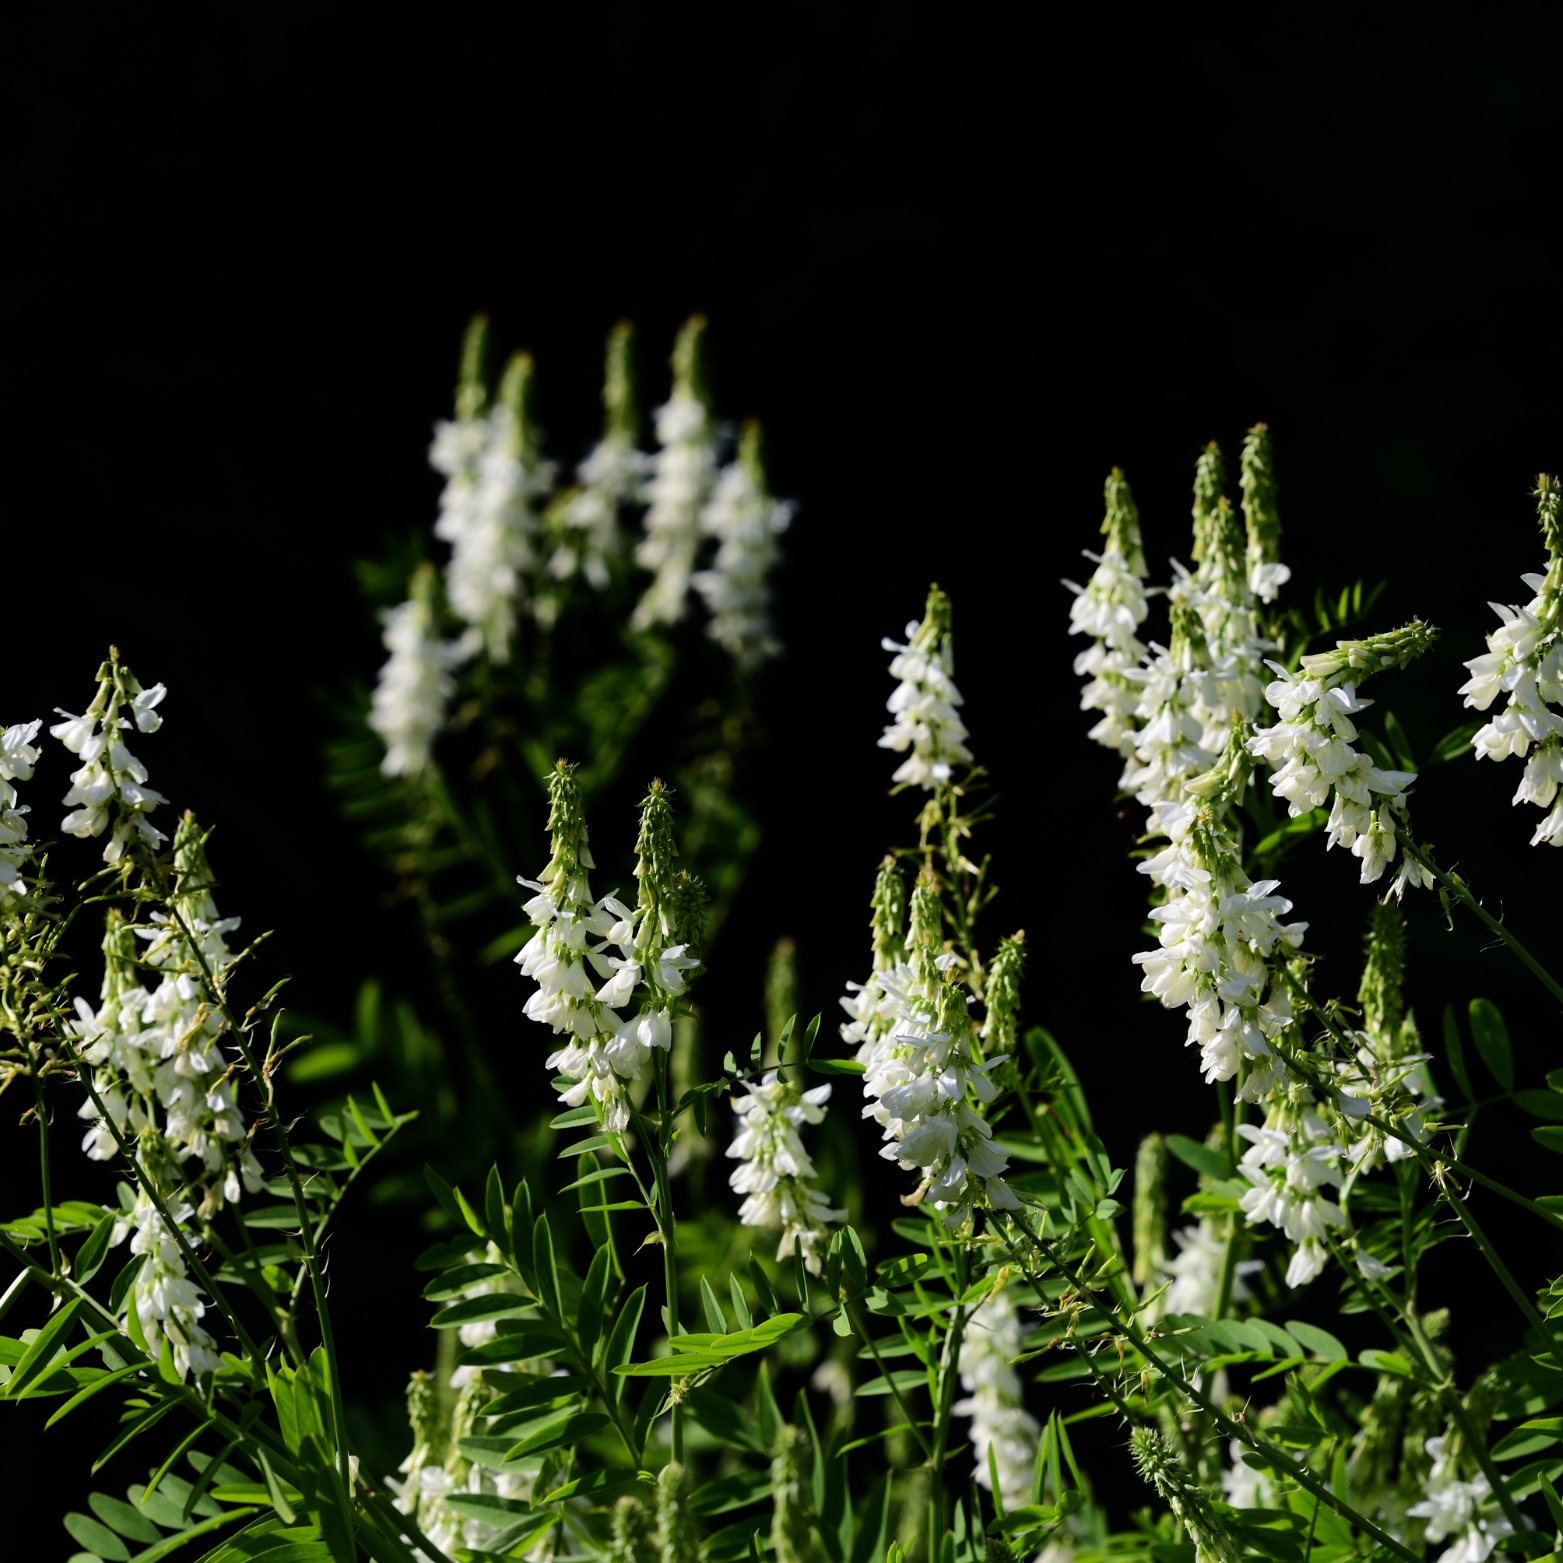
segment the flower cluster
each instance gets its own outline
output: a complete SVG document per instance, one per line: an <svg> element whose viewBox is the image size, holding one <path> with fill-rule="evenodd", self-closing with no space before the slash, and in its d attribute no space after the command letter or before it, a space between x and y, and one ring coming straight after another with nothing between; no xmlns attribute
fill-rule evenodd
<svg viewBox="0 0 1563 1563"><path fill-rule="evenodd" d="M1167 1289L1159 1304L1159 1313L1191 1313L1215 1318L1221 1287L1221 1276L1229 1238L1218 1231L1209 1217L1202 1217L1199 1221L1171 1233L1177 1252L1157 1266L1156 1285L1167 1283ZM1230 1300L1236 1302L1246 1300L1252 1295L1242 1278L1263 1269L1263 1261L1249 1260L1235 1264Z"/></svg>
<svg viewBox="0 0 1563 1563"><path fill-rule="evenodd" d="M1029 1503L1041 1429L1035 1417L1024 1409L1022 1383L1011 1362L1023 1351L1024 1333L1019 1317L1000 1289L994 1291L972 1312L962 1341L958 1366L966 1396L954 1404L954 1414L971 1418L968 1436L975 1455L975 1480L991 1492L996 1467L1000 1495L1007 1510Z"/></svg>
<svg viewBox="0 0 1563 1563"><path fill-rule="evenodd" d="M956 709L964 702L953 678L954 660L949 597L935 586L930 591L923 619L906 625L906 645L884 638L883 649L896 653L888 671L899 682L886 704L895 721L886 727L878 745L900 753L910 752L892 776L897 785L915 785L925 790L952 778L954 765L972 763L972 756L965 743L968 733Z"/></svg>
<svg viewBox="0 0 1563 1563"><path fill-rule="evenodd" d="M1555 478L1542 474L1535 491L1549 558L1546 574L1527 574L1522 578L1536 595L1523 607L1490 604L1500 619L1500 628L1487 637L1488 653L1465 662L1472 676L1460 689L1465 706L1485 713L1501 693L1508 697L1503 710L1486 723L1472 738L1476 757L1501 760L1513 755L1522 759L1535 745L1512 803L1526 802L1549 811L1534 832L1531 843L1563 847L1563 715L1552 707L1563 707L1563 526L1559 513L1560 486Z"/></svg>
<svg viewBox="0 0 1563 1563"><path fill-rule="evenodd" d="M383 642L390 655L380 672L368 724L384 739L386 751L381 768L385 775L415 777L428 765L434 738L444 724L446 709L455 687L452 670L463 656L459 645L439 639L434 595L435 579L432 567L424 564L414 575L410 599L385 613Z"/></svg>
<svg viewBox="0 0 1563 1563"><path fill-rule="evenodd" d="M908 940L910 980L891 1024L859 1047L858 1059L864 1066L865 1118L872 1117L883 1129L881 1156L920 1173L920 1187L902 1203L915 1204L928 1200L950 1231L966 1228L977 1205L1011 1211L1021 1204L1004 1180L1010 1154L996 1143L981 1108L999 1094L989 1075L1005 1058L982 1059L975 1042L965 994L949 974L958 957L940 953L941 914L936 887L925 881L913 892Z"/></svg>
<svg viewBox="0 0 1563 1563"><path fill-rule="evenodd" d="M50 733L83 761L71 777L71 787L62 801L73 809L62 821L61 830L82 839L101 835L113 819L114 827L103 854L104 862L119 862L134 835L151 849L168 839L146 818L166 797L146 786L147 770L126 747L120 735L133 724L141 733L155 733L163 722L156 709L168 692L161 683L145 690L111 648L110 660L99 668L97 694L81 717L56 708L63 721L50 727Z"/></svg>
<svg viewBox="0 0 1563 1563"><path fill-rule="evenodd" d="M450 606L469 627L463 648L469 653L481 647L495 664L510 659L518 608L524 597L527 571L536 563L535 540L539 524L533 503L552 486L552 467L541 459L526 406L533 365L527 355L517 355L509 365L492 408L482 417L473 412L437 426L430 461L446 478L434 534L452 547L445 577Z"/></svg>
<svg viewBox="0 0 1563 1563"><path fill-rule="evenodd" d="M1105 483L1106 515L1101 529L1108 539L1103 554L1083 553L1097 565L1084 587L1066 579L1063 584L1076 595L1070 611L1070 633L1089 635L1094 643L1075 657L1074 672L1089 680L1082 691L1081 708L1104 713L1088 734L1093 740L1129 758L1136 747L1136 714L1141 698L1141 686L1132 674L1147 651L1136 635L1147 616L1146 570L1137 511L1130 488L1120 469L1114 468Z"/></svg>
<svg viewBox="0 0 1563 1563"><path fill-rule="evenodd" d="M131 1231L130 1254L143 1258L126 1304L133 1309L149 1354L155 1361L166 1341L179 1379L215 1372L222 1366L216 1343L200 1322L206 1312L200 1291L189 1279L181 1249L147 1192L141 1192L129 1217L116 1226L115 1242L122 1240L127 1228ZM189 1204L180 1202L169 1210L173 1220L183 1226L194 1214Z"/></svg>
<svg viewBox="0 0 1563 1563"><path fill-rule="evenodd" d="M1361 699L1357 692L1361 679L1388 666L1403 666L1427 649L1435 633L1418 620L1399 630L1357 641L1340 641L1335 651L1303 658L1300 670L1294 674L1272 661L1277 677L1264 692L1282 720L1257 732L1248 744L1249 752L1276 767L1270 786L1295 817L1334 800L1328 823L1330 848L1342 844L1361 860L1361 883L1376 883L1397 853L1397 840L1409 834L1407 791L1415 773L1381 769L1352 745L1358 734L1352 718L1374 702ZM1408 852L1392 887L1398 897L1408 885L1432 885L1432 873Z"/></svg>
<svg viewBox="0 0 1563 1563"><path fill-rule="evenodd" d="M1434 1464L1423 1486L1424 1499L1407 1509L1407 1516L1426 1520L1425 1540L1433 1544L1458 1534L1456 1542L1439 1555L1438 1563L1483 1563L1500 1540L1514 1531L1510 1521L1500 1513L1482 1514L1479 1508L1492 1492L1486 1476L1479 1473L1470 1480L1458 1479L1458 1457L1448 1434L1427 1440L1426 1449Z"/></svg>
<svg viewBox="0 0 1563 1563"><path fill-rule="evenodd" d="M631 366L632 328L621 322L609 335L603 396L606 426L602 438L577 469L578 486L551 508L547 518L556 533L556 542L548 561L549 576L561 582L581 573L594 590L603 591L610 582L610 563L620 555L622 539L619 521L621 510L635 498L650 468L650 459L636 448L638 419Z"/></svg>
<svg viewBox="0 0 1563 1563"><path fill-rule="evenodd" d="M793 506L774 499L767 491L760 451L759 426L751 421L744 430L736 460L723 468L700 515L701 533L717 539L717 551L710 567L693 575L692 584L700 594L711 617L705 632L731 655L741 670L751 670L781 650L770 626L768 576L780 553L776 540L792 521Z"/></svg>
<svg viewBox="0 0 1563 1563"><path fill-rule="evenodd" d="M831 1207L827 1198L811 1184L817 1173L799 1135L800 1125L822 1123L832 1088L829 1083L802 1092L777 1069L766 1073L759 1083L743 1081L744 1096L733 1098L732 1105L739 1126L726 1155L740 1160L730 1177L730 1186L745 1197L738 1216L743 1225L764 1228L781 1227L778 1261L800 1251L811 1274L821 1275L828 1224L845 1220L847 1211Z"/></svg>
<svg viewBox="0 0 1563 1563"><path fill-rule="evenodd" d="M682 620L701 537L700 517L715 481L717 458L716 432L703 379L700 349L706 321L697 315L680 332L673 355L674 383L670 400L655 412L658 447L642 496L648 507L643 519L644 537L635 550L637 562L653 573L653 579L637 606L632 621L639 630Z"/></svg>
<svg viewBox="0 0 1563 1563"><path fill-rule="evenodd" d="M32 851L27 844L28 829L25 816L31 809L26 805L19 806L14 781L30 781L39 752L33 744L42 722L34 719L31 723L14 725L0 732L0 910L11 908L25 899L24 872Z"/></svg>
<svg viewBox="0 0 1563 1563"><path fill-rule="evenodd" d="M1283 1067L1268 1042L1290 1027L1292 1015L1288 992L1271 971L1272 958L1288 956L1299 947L1308 924L1281 922L1293 903L1275 893L1278 881L1251 881L1242 868L1236 843L1224 818L1227 804L1240 793L1247 772L1238 725L1221 765L1200 778L1191 803L1161 803L1155 812L1170 844L1140 865L1139 870L1168 892L1168 901L1150 914L1162 926L1157 949L1132 956L1143 971L1141 990L1155 995L1166 1008L1188 1008L1189 1026L1186 1045L1198 1045L1206 1082L1229 1079L1243 1071L1239 1100L1263 1101L1281 1077Z"/></svg>
<svg viewBox="0 0 1563 1563"><path fill-rule="evenodd" d="M112 915L105 944L105 980L98 1009L79 996L72 1030L83 1058L92 1066L95 1093L116 1127L135 1141L137 1158L149 1175L202 1194L199 1212L203 1218L262 1186L262 1176L239 1105L229 1057L221 1042L227 1025L210 992L234 958L222 937L240 922L219 917L211 895L202 834L188 815L176 831L173 915L154 913L147 924L130 924ZM114 1134L90 1098L79 1115L90 1124L82 1148L92 1160L110 1160L117 1148ZM137 979L143 969L161 978L150 990ZM192 1184L187 1164L195 1161L197 1181Z"/></svg>
<svg viewBox="0 0 1563 1563"><path fill-rule="evenodd" d="M594 867L574 768L561 760L550 777L550 813L553 853L537 880L518 880L538 893L524 906L537 931L515 958L523 973L540 985L526 1002L524 1014L571 1039L546 1060L570 1084L562 1099L573 1107L594 1099L609 1130L620 1133L629 1123L629 1106L624 1084L637 1079L653 1048L670 1049L673 1031L667 1002L685 990L688 973L698 965L683 943L665 942L679 904L676 895L649 895L642 877L643 910L637 914L611 894L594 901L586 873ZM661 1003L625 1020L617 1014L641 984ZM658 786L653 794L664 807L666 798Z"/></svg>

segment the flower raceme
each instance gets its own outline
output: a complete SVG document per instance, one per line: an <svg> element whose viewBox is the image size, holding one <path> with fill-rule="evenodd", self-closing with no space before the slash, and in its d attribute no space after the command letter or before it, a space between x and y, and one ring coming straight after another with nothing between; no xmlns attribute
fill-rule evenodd
<svg viewBox="0 0 1563 1563"><path fill-rule="evenodd" d="M39 752L33 742L42 724L35 720L30 723L13 725L0 733L0 910L7 910L25 899L24 872L33 850L27 845L28 828L25 816L31 809L26 805L19 806L14 781L30 781Z"/></svg>
<svg viewBox="0 0 1563 1563"><path fill-rule="evenodd" d="M802 1125L822 1123L832 1088L829 1083L801 1092L778 1070L772 1070L758 1082L743 1081L744 1095L731 1100L738 1128L726 1155L741 1162L730 1175L730 1186L745 1197L738 1216L745 1226L782 1229L776 1257L780 1261L800 1252L810 1273L821 1275L828 1224L846 1220L846 1210L832 1209L826 1196L811 1184L817 1173L798 1133Z"/></svg>
<svg viewBox="0 0 1563 1563"><path fill-rule="evenodd" d="M168 692L161 683L145 690L112 649L110 659L100 667L98 692L82 717L56 708L64 720L50 727L50 734L81 759L82 764L71 776L71 787L62 802L75 808L62 821L61 830L79 838L100 836L113 820L114 827L103 854L105 862L119 862L133 835L151 849L168 839L146 818L166 797L147 786L147 770L125 745L120 734L134 725L141 733L152 734L163 724L157 708Z"/></svg>
<svg viewBox="0 0 1563 1563"><path fill-rule="evenodd" d="M654 574L636 609L632 621L637 630L675 623L683 619L701 536L701 514L715 482L717 459L716 432L703 379L701 347L706 321L697 315L680 332L673 355L674 385L669 401L655 411L655 424L659 445L642 495L648 507L643 520L644 535L636 550L636 561Z"/></svg>
<svg viewBox="0 0 1563 1563"><path fill-rule="evenodd" d="M916 785L925 791L952 778L954 765L971 763L972 756L964 741L969 734L956 709L964 702L953 678L953 642L949 598L935 586L930 591L923 620L908 622L905 645L885 638L883 648L896 654L890 666L890 675L900 681L886 704L895 720L885 728L878 746L909 755L892 775L897 785Z"/></svg>
<svg viewBox="0 0 1563 1563"><path fill-rule="evenodd" d="M523 974L538 981L523 1013L571 1039L548 1057L547 1065L571 1083L562 1098L571 1107L595 1100L610 1131L621 1132L630 1122L625 1083L638 1079L654 1048L669 1051L673 1039L669 1002L686 990L688 973L699 965L683 943L667 943L662 935L638 947L638 923L645 929L647 900L638 914L611 893L594 901L587 874L594 867L574 769L561 760L550 778L552 857L536 881L517 881L537 892L524 908L538 930L515 958ZM625 1019L618 1014L640 986L646 989L651 1006Z"/></svg>
<svg viewBox="0 0 1563 1563"><path fill-rule="evenodd" d="M1035 1417L1024 1408L1023 1384L1011 1361L1023 1351L1025 1332L1015 1309L1002 1290L995 1290L976 1307L967 1323L958 1364L965 1397L954 1404L953 1414L971 1418L968 1435L975 1457L974 1479L986 1490L992 1491L994 1468L998 1476L999 1494L1008 1510L1029 1502L1041 1428Z"/></svg>
<svg viewBox="0 0 1563 1563"><path fill-rule="evenodd" d="M444 724L446 710L455 688L452 670L463 659L460 645L439 639L434 598L436 586L433 567L425 564L415 574L410 599L385 613L383 642L390 655L380 671L368 723L385 741L386 751L381 768L386 775L416 777L429 763L433 740Z"/></svg>
<svg viewBox="0 0 1563 1563"><path fill-rule="evenodd" d="M1563 715L1553 707L1563 708L1563 532L1559 518L1560 487L1556 479L1544 474L1537 481L1538 510L1549 553L1547 572L1522 577L1535 595L1524 607L1491 603L1501 627L1487 637L1488 653L1465 662L1472 675L1459 689L1466 707L1486 713L1501 693L1507 696L1505 706L1473 736L1475 758L1500 761L1512 755L1523 760L1534 745L1512 803L1526 802L1549 811L1534 832L1531 843L1563 847Z"/></svg>

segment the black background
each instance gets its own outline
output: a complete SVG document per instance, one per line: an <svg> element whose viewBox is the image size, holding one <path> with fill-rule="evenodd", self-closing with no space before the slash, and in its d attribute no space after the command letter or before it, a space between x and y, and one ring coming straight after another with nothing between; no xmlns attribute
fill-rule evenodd
<svg viewBox="0 0 1563 1563"><path fill-rule="evenodd" d="M490 310L500 346L531 348L553 454L575 460L595 433L601 336L622 315L638 322L648 394L679 320L706 310L719 410L765 421L777 490L801 500L778 590L786 657L761 684L769 740L747 778L767 836L704 991L712 1031L741 1041L757 1026L764 954L780 933L798 938L808 1014L865 966L867 891L882 848L909 833L876 739L888 685L877 640L917 613L931 577L952 590L973 745L998 787L996 923L1029 931L1028 1011L1073 1050L1120 1164L1150 1127L1198 1132L1214 1109L1173 1017L1140 1003L1128 955L1141 944L1142 890L1123 858L1135 823L1112 802L1117 760L1084 741L1060 576L1088 571L1106 468L1122 463L1138 495L1154 575L1187 549L1188 483L1199 446L1268 419L1276 441L1291 597L1387 577L1383 625L1420 613L1446 632L1423 666L1380 695L1423 750L1460 721L1461 664L1540 560L1530 482L1558 465L1556 171L1559 25L1550 10L1325 9L1267 24L1213 8L1147 29L1130 11L971 14L883 7L660 11L581 6L569 17L282 7L160 20L81 7L8 37L7 291L6 723L80 705L107 642L170 691L165 732L140 745L158 787L216 824L224 910L277 933L268 969L295 973L294 1003L344 1020L362 975L397 976L411 942L320 784L329 700L379 662L375 627L355 594L350 561L432 518L438 483L424 461L431 421L447 413L458 335L473 309ZM1418 788L1418 823L1537 947L1558 950L1558 855L1525 844L1540 814L1508 807L1520 768L1461 761ZM1487 993L1508 1013L1525 1086L1559 1063L1557 1010L1467 921L1451 937L1425 894L1411 903L1412 998L1430 1035L1444 1003ZM358 1211L341 1237L333 1293L351 1326L350 1388L387 1400L426 1350L403 1243ZM1325 992L1354 992L1357 940L1372 894L1318 844L1287 867L1285 888L1316 928ZM54 1510L81 1504L80 1464L104 1430L36 1432L45 1412L8 1413L9 1481L51 1493L37 1556L60 1555ZM1430 1271L1468 1365L1515 1332L1463 1244L1445 1245ZM504 966L482 998L516 1090L541 1088L543 1049L518 1014L523 990ZM1535 1192L1556 1175L1501 1108L1471 1145ZM33 1143L3 1131L8 1211L31 1208ZM28 794L43 832L68 766L52 752ZM90 1191L62 1136L62 1194ZM1308 1305L1329 1323L1333 1280Z"/></svg>

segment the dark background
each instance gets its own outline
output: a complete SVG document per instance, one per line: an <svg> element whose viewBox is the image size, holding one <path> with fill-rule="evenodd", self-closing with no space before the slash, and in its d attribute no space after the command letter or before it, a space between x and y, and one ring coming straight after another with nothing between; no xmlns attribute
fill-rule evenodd
<svg viewBox="0 0 1563 1563"><path fill-rule="evenodd" d="M1151 1127L1197 1131L1214 1110L1174 1017L1140 1004L1128 955L1141 945L1142 890L1123 858L1134 824L1112 801L1117 759L1085 742L1060 577L1088 571L1107 467L1122 463L1138 495L1154 577L1187 551L1188 485L1200 445L1268 419L1276 442L1291 599L1388 577L1382 625L1420 613L1446 634L1415 673L1375 690L1423 751L1460 721L1461 664L1542 557L1527 489L1560 458L1555 356L1558 20L1545 9L1323 11L1278 24L1212 10L1152 28L1105 10L1096 25L873 7L659 13L580 7L569 22L282 7L172 24L82 7L8 38L7 293L6 723L86 700L102 648L114 640L144 679L168 682L167 728L140 746L158 787L216 824L224 910L276 933L268 970L295 973L294 1003L345 1022L362 976L402 977L412 942L320 783L331 700L378 665L376 628L356 595L350 561L433 517L438 482L424 461L431 422L448 412L458 336L474 308L491 312L499 345L533 351L552 454L574 461L595 435L601 337L621 315L637 321L649 400L678 321L706 310L718 409L765 421L777 490L801 500L778 590L785 656L760 686L769 744L749 759L748 786L767 836L704 991L712 1033L741 1041L757 1027L764 954L781 933L799 940L806 1014L825 1009L866 964L867 889L882 848L910 834L876 739L889 686L877 640L917 613L930 577L952 590L973 746L1001 796L988 837L1004 892L992 920L1031 937L1027 1011L1072 1049L1119 1164ZM1520 767L1463 762L1431 773L1417 792L1420 827L1538 947L1557 946L1558 854L1525 846L1540 813L1508 808ZM1558 1014L1469 920L1450 935L1425 894L1411 899L1412 999L1430 1036L1443 1005L1486 993L1508 1014L1526 1086L1557 1065ZM372 1257L392 1236L361 1208L344 1225L334 1284L361 1358L348 1373L365 1399L389 1397L426 1351L410 1272ZM1372 899L1347 860L1314 847L1286 866L1285 889L1315 926L1325 992L1355 992L1357 937ZM10 1412L11 1481L81 1503L80 1463L103 1429L34 1436L44 1412ZM1517 1337L1461 1244L1446 1245L1429 1268L1458 1352ZM503 965L480 1002L522 1091L541 1088L543 1048L518 1013L525 992ZM1471 1145L1534 1193L1556 1174L1501 1108ZM4 1132L8 1210L33 1204L31 1138ZM52 752L29 794L43 832L68 767ZM61 1194L90 1192L62 1134ZM1327 1323L1333 1280L1308 1305Z"/></svg>

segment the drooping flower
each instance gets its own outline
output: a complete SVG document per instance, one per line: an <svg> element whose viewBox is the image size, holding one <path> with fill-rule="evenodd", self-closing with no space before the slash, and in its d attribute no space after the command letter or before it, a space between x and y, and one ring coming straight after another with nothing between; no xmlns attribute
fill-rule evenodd
<svg viewBox="0 0 1563 1563"><path fill-rule="evenodd" d="M1502 760L1512 755L1523 759L1535 745L1512 802L1525 802L1549 811L1533 835L1532 843L1563 847L1563 710L1563 675L1563 524L1560 520L1560 487L1556 479L1543 473L1537 480L1538 513L1549 555L1546 574L1526 574L1523 579L1536 595L1523 607L1490 604L1500 619L1500 629L1487 637L1488 654L1465 662L1473 675L1460 689L1466 707L1486 712L1500 693L1508 695L1505 707L1473 736L1475 758Z"/></svg>
<svg viewBox="0 0 1563 1563"><path fill-rule="evenodd" d="M452 670L462 658L461 647L438 637L434 598L436 579L433 567L424 563L414 574L409 600L386 612L383 642L390 655L380 672L368 724L384 741L387 749L381 767L385 775L415 777L428 765L434 739L444 724L446 709L455 687Z"/></svg>
<svg viewBox="0 0 1563 1563"><path fill-rule="evenodd" d="M1361 883L1377 882L1397 853L1397 841L1409 832L1407 792L1415 773L1381 769L1352 744L1359 734L1352 718L1373 703L1357 695L1360 680L1387 667L1404 666L1427 649L1436 633L1417 620L1399 630L1358 641L1339 641L1336 651L1305 657L1297 674L1271 661L1277 676L1264 693L1282 720L1257 732L1248 744L1249 752L1276 767L1270 784L1275 795L1285 800L1293 818L1334 800L1329 822L1329 846L1344 845L1361 860ZM1406 853L1393 888L1398 896L1407 885L1432 885L1431 873Z"/></svg>
<svg viewBox="0 0 1563 1563"><path fill-rule="evenodd" d="M744 429L736 459L721 470L700 516L701 533L717 539L718 547L712 565L691 578L710 615L707 634L727 651L742 670L751 670L781 651L771 626L769 576L779 555L777 539L791 523L793 506L773 499L766 487L758 423L750 422Z"/></svg>
<svg viewBox="0 0 1563 1563"><path fill-rule="evenodd" d="M953 1414L971 1418L968 1435L975 1457L974 1479L985 1489L992 1491L994 1466L997 1470L1000 1495L1007 1510L1029 1502L1041 1430L1038 1420L1024 1408L1022 1382L1011 1361L1022 1353L1025 1330L1002 1288L989 1294L970 1315L961 1345L958 1367L966 1396L953 1405Z"/></svg>
<svg viewBox="0 0 1563 1563"><path fill-rule="evenodd" d="M1074 672L1088 681L1082 692L1081 709L1102 711L1103 715L1087 736L1129 758L1135 747L1135 715L1141 699L1141 686L1129 675L1147 651L1136 636L1147 615L1145 565L1137 509L1122 470L1114 467L1105 484L1106 514L1101 529L1108 539L1103 554L1085 553L1097 566L1084 587L1066 579L1063 584L1076 594L1070 611L1071 633L1091 635L1093 644L1075 657Z"/></svg>
<svg viewBox="0 0 1563 1563"><path fill-rule="evenodd" d="M637 606L632 621L637 630L680 622L687 610L687 599L701 538L700 517L715 480L717 441L701 361L701 347L706 321L697 314L681 329L673 354L674 385L669 401L656 410L655 422L659 448L642 495L648 507L643 520L644 535L636 550L637 562L654 576Z"/></svg>
<svg viewBox="0 0 1563 1563"><path fill-rule="evenodd" d="M926 791L952 777L955 764L971 764L972 756L966 745L967 730L956 709L964 702L953 678L954 661L950 598L935 585L930 589L923 620L907 623L905 645L885 638L883 648L896 654L888 670L899 682L886 704L894 719L885 729L878 746L908 755L891 777L897 785L915 785Z"/></svg>
<svg viewBox="0 0 1563 1563"><path fill-rule="evenodd" d="M151 849L168 839L146 817L167 798L146 785L147 770L125 745L120 735L133 724L141 733L155 733L163 722L156 708L168 693L161 683L145 690L111 647L110 659L99 668L97 693L82 717L56 708L63 721L50 727L50 733L83 762L70 778L72 785L62 802L75 806L62 822L60 829L79 838L99 836L113 821L113 829L103 854L104 862L120 861L133 835Z"/></svg>
<svg viewBox="0 0 1563 1563"><path fill-rule="evenodd" d="M151 1358L158 1358L165 1340L170 1347L174 1371L180 1379L218 1371L222 1364L213 1339L200 1322L206 1312L201 1292L189 1278L182 1252L148 1193L142 1191L129 1218L131 1255L143 1258L126 1302L134 1309ZM182 1226L194 1213L188 1204L178 1203L169 1212Z"/></svg>
<svg viewBox="0 0 1563 1563"><path fill-rule="evenodd" d="M1252 1185L1240 1202L1250 1226L1265 1221L1281 1229L1296 1247L1286 1273L1287 1285L1296 1289L1319 1276L1329 1260L1323 1239L1327 1230L1343 1223L1342 1211L1321 1192L1326 1184L1342 1184L1341 1153L1331 1130L1312 1108L1311 1093L1301 1088L1293 1100L1282 1099L1273 1106L1262 1127L1240 1124L1237 1131L1251 1143L1239 1162L1239 1171Z"/></svg>
<svg viewBox="0 0 1563 1563"><path fill-rule="evenodd" d="M771 1070L758 1083L743 1081L744 1094L731 1100L739 1126L726 1155L740 1161L730 1176L730 1187L746 1196L738 1214L742 1225L782 1230L776 1258L780 1261L800 1251L811 1274L821 1275L829 1224L845 1220L847 1211L832 1208L826 1196L812 1185L817 1174L799 1133L802 1125L822 1123L831 1091L830 1082L803 1092L780 1071Z"/></svg>

